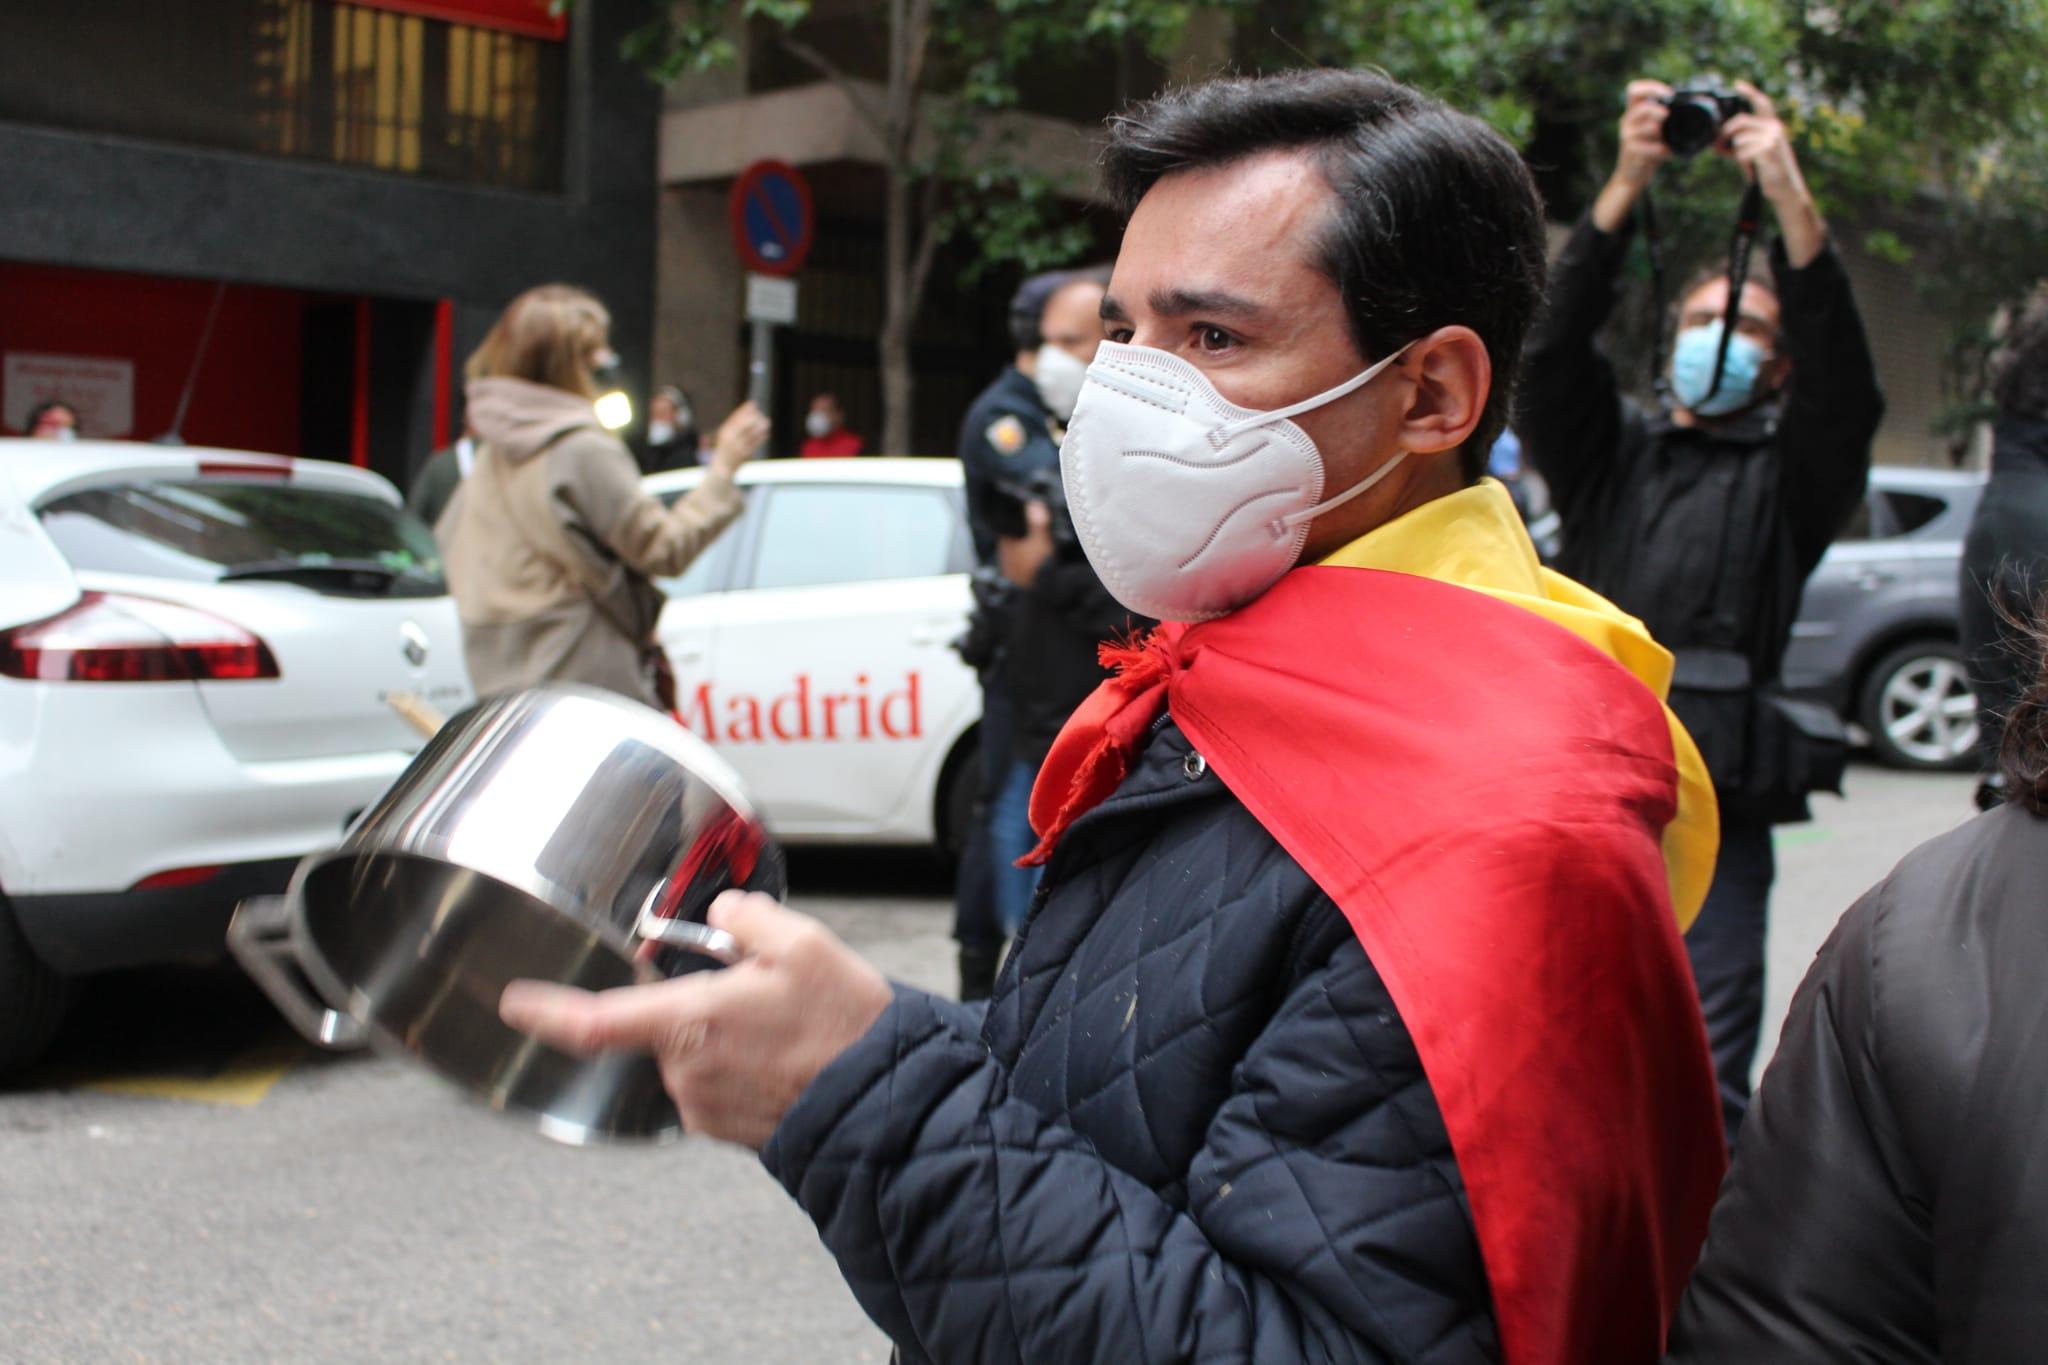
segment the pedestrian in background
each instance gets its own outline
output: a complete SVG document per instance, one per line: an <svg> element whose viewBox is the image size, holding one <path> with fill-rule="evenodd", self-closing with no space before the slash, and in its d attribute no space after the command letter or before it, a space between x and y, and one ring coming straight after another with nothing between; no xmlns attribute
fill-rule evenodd
<svg viewBox="0 0 2048 1365"><path fill-rule="evenodd" d="M1000 572L1012 587L1004 649L1012 704L1011 745L1004 771L992 784L989 842L997 915L1005 937L1015 937L1039 880L1038 868L1018 865L1038 842L1027 814L1033 783L1051 745L1073 711L1109 676L1099 659L1102 644L1126 640L1150 619L1135 617L1110 594L1083 552L1067 509L1058 465L1020 477L998 477L998 497L991 502ZM1038 323L1042 342L1034 360L1034 385L1058 424L1071 416L1075 394L1049 393L1037 381L1038 375L1085 372L1102 340L1101 305L1111 273L1108 266L1073 272L1048 297Z"/></svg>
<svg viewBox="0 0 2048 1365"><path fill-rule="evenodd" d="M48 400L36 405L28 414L24 430L30 438L57 440L74 440L80 436L78 413L69 404L59 400Z"/></svg>
<svg viewBox="0 0 2048 1365"><path fill-rule="evenodd" d="M664 385L657 389L649 404L643 467L650 473L699 467L704 461L701 435L696 425L693 407L686 392L677 385Z"/></svg>
<svg viewBox="0 0 2048 1365"><path fill-rule="evenodd" d="M553 681L585 682L670 710L674 697L662 695L664 666L654 632L664 597L651 578L679 574L737 517L743 505L732 476L764 444L769 424L750 403L738 408L720 429L711 465L699 485L669 508L641 490L639 467L626 447L600 425L592 407L599 391L592 372L610 357L608 311L581 289L555 283L530 290L508 306L467 364L467 421L478 442L476 461L436 525L449 585L463 624L465 654L476 691L485 696Z"/></svg>
<svg viewBox="0 0 2048 1365"><path fill-rule="evenodd" d="M2039 1361L2048 1338L2048 1163L2041 1160L2048 1115L2048 1005L2040 986L2048 951L2048 619L2012 630L2028 647L2007 673L2016 683L2001 751L2007 804L1919 847L1844 916L1803 980L1745 1126L1741 1148L1713 1216L1706 1248L1680 1308L1669 1359L1675 1365L1749 1365L1753 1362L1852 1361L1873 1365Z"/></svg>
<svg viewBox="0 0 2048 1365"><path fill-rule="evenodd" d="M1844 272L1769 100L1753 84L1738 85L1751 110L1727 121L1716 149L1758 185L1780 224L1768 275L1753 274L1743 289L1720 388L1709 395L1730 286L1720 267L1681 298L1666 399L1648 411L1626 398L1594 338L1611 313L1638 202L1671 152L1662 134L1672 88L1650 80L1630 83L1615 171L1554 264L1546 313L1530 339L1517 433L1563 518L1559 568L1638 618L1676 658L1670 704L1702 751L1714 781L1721 813L1720 859L1709 900L1686 939L1715 1056L1730 1141L1745 1109L1761 1023L1767 902L1775 873L1771 824L1807 817L1806 796L1842 756L1838 721L1827 735L1809 735L1813 715L1773 694L1805 581L1862 499L1882 403L1869 346Z"/></svg>
<svg viewBox="0 0 2048 1365"><path fill-rule="evenodd" d="M473 432L465 420L464 430L457 440L432 453L415 477L407 496L407 508L430 527L436 525L462 479L468 475L474 465L476 446Z"/></svg>
<svg viewBox="0 0 2048 1365"><path fill-rule="evenodd" d="M958 441L970 535L976 559L975 583L976 611L962 654L981 677L983 696L977 732L980 783L971 826L963 845L956 887L955 937L959 947L960 999L985 999L992 988L1005 940L990 827L996 798L1010 771L1015 751L1013 703L1006 660L1015 590L996 562L1005 501L1003 484L1025 485L1058 475L1060 422L1070 413L1079 382L1057 378L1073 360L1050 343L1041 329L1049 301L1072 279L1068 271L1053 271L1026 278L1013 296L1007 314L1013 361L969 406ZM1034 380L1046 352L1058 355L1046 370L1057 383L1053 396L1063 404L1058 417ZM1101 338L1100 318L1089 318L1084 342L1092 348ZM1019 512L1012 534L1024 531Z"/></svg>
<svg viewBox="0 0 2048 1365"><path fill-rule="evenodd" d="M811 400L805 421L805 438L800 447L800 456L807 458L860 456L864 451L864 439L845 426L844 412L835 394L821 392Z"/></svg>
<svg viewBox="0 0 2048 1365"><path fill-rule="evenodd" d="M1998 798L1997 750L1988 740L2014 711L2023 690L2029 643L2023 622L2048 595L2048 286L2035 292L2014 323L1994 359L1994 397L1997 403L1990 478L1976 507L1965 543L1960 574L1961 634L1991 764L1979 803L1994 804Z"/></svg>

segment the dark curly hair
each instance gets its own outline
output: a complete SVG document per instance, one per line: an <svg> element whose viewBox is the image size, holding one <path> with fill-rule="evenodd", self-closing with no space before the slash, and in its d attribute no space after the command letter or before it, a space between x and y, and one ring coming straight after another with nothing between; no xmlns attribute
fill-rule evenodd
<svg viewBox="0 0 2048 1365"><path fill-rule="evenodd" d="M1106 189L1126 216L1156 181L1177 171L1220 166L1267 151L1308 152L1334 194L1334 207L1318 248L1318 264L1340 292L1360 355L1372 360L1440 327L1462 323L1480 336L1493 362L1494 384L1479 423L1460 451L1467 481L1483 475L1487 453L1508 419L1513 378L1524 337L1544 293L1545 249L1541 204L1532 179L1515 148L1487 125L1387 76L1373 72L1323 69L1219 80L1166 93L1111 118L1103 161Z"/></svg>
<svg viewBox="0 0 2048 1365"><path fill-rule="evenodd" d="M2048 420L2048 284L2036 290L2011 323L1992 360L1994 398L2001 412Z"/></svg>
<svg viewBox="0 0 2048 1365"><path fill-rule="evenodd" d="M2022 693L2006 718L2000 756L2007 798L2038 816L2048 816L2048 596L2043 596L2025 630L2036 664L2032 683Z"/></svg>

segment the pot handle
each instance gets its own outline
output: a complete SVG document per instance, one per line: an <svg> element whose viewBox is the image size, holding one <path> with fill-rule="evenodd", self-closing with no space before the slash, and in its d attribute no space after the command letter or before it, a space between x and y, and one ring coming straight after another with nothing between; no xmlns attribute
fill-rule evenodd
<svg viewBox="0 0 2048 1365"><path fill-rule="evenodd" d="M291 941L287 899L278 895L246 898L238 905L227 930L227 945L232 955L290 1024L313 1044L332 1050L355 1050L367 1045L367 1030L353 1018L323 1003L299 966Z"/></svg>
<svg viewBox="0 0 2048 1365"><path fill-rule="evenodd" d="M747 956L734 936L727 932L692 920L665 918L655 914L651 906L642 910L635 927L636 934L644 940L693 951L712 958L726 966L737 964Z"/></svg>

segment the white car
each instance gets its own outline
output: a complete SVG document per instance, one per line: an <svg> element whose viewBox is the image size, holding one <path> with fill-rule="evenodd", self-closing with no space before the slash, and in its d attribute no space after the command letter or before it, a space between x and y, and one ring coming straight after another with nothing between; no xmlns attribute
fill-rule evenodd
<svg viewBox="0 0 2048 1365"><path fill-rule="evenodd" d="M683 576L661 582L670 597L658 631L677 675L679 710L686 726L715 745L742 775L777 837L789 844L852 843L956 846L964 837L977 781L974 734L980 707L979 681L949 646L964 632L972 604L968 573L972 563L959 462L939 459L862 458L762 461L742 468L746 512ZM650 475L648 491L671 500L696 483L697 470Z"/></svg>
<svg viewBox="0 0 2048 1365"><path fill-rule="evenodd" d="M238 898L282 889L297 858L327 844L401 772L423 740L385 701L407 691L448 713L471 701L456 613L442 581L434 539L384 478L344 465L246 453L128 443L0 440L0 1072L29 1062L54 1030L69 975L221 953L226 920Z"/></svg>

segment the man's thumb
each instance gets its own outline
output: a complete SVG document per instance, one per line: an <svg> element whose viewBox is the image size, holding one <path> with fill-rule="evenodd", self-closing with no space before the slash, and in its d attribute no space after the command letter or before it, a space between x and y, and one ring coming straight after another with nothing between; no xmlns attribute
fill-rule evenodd
<svg viewBox="0 0 2048 1365"><path fill-rule="evenodd" d="M787 950L817 929L817 921L811 917L789 909L766 894L735 891L727 891L714 900L707 914L708 923L733 935L743 952L752 955L776 955Z"/></svg>

